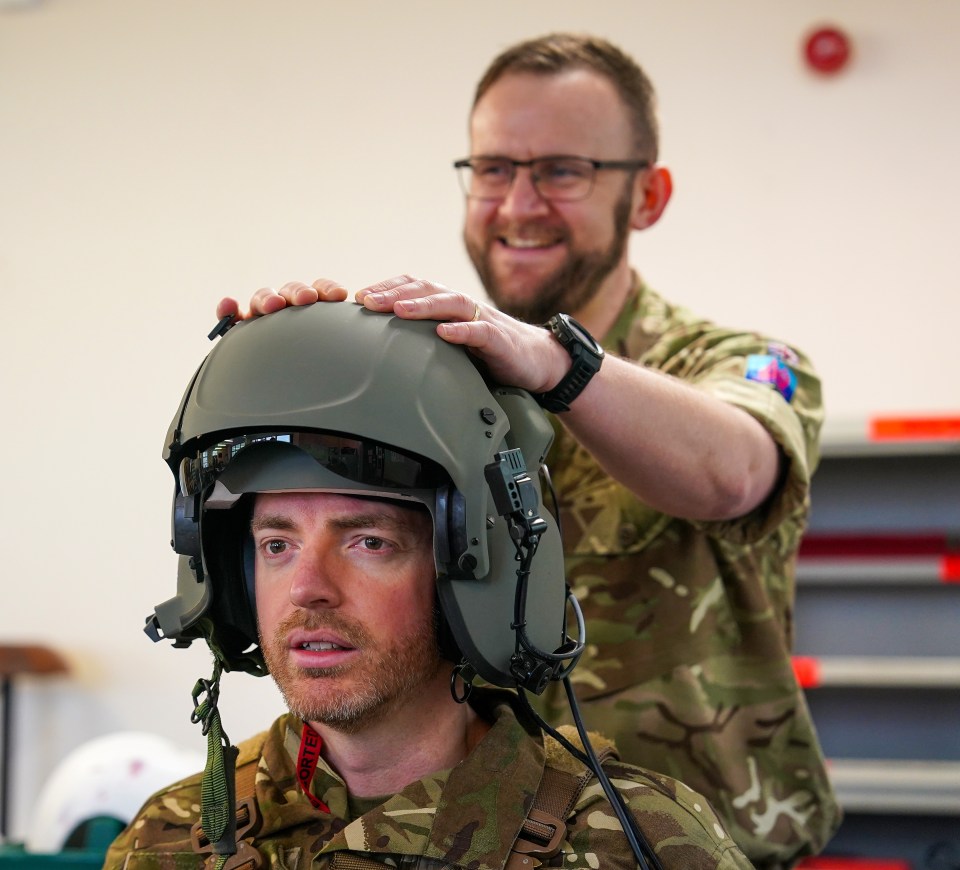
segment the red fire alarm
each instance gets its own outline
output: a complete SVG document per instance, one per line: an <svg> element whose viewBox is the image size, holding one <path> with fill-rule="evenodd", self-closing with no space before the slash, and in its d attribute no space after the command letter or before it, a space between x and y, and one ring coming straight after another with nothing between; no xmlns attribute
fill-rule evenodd
<svg viewBox="0 0 960 870"><path fill-rule="evenodd" d="M828 75L837 73L845 67L849 59L851 51L850 40L844 32L834 27L820 27L812 32L805 41L804 52L807 63L814 70L819 73Z"/></svg>

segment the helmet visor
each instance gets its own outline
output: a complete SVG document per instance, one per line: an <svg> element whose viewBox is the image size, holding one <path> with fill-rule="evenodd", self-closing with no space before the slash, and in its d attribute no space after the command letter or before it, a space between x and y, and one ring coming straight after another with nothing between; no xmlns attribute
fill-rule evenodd
<svg viewBox="0 0 960 870"><path fill-rule="evenodd" d="M325 432L297 432L284 431L236 434L211 444L181 461L178 473L180 495L188 496L202 492L216 480L233 460L246 449L254 445L283 444L297 448L324 468L342 478L366 486L392 490L433 489L444 483L447 477L440 467L431 461L375 441Z"/></svg>

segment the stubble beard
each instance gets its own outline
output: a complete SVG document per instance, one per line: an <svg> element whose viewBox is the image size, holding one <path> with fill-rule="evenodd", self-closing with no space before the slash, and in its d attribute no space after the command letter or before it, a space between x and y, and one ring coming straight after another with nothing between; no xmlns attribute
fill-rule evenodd
<svg viewBox="0 0 960 870"><path fill-rule="evenodd" d="M464 241L468 254L489 297L501 311L519 320L534 324L542 324L555 314L577 312L587 305L600 290L604 282L621 261L628 243L632 202L632 186L627 184L614 208L614 234L610 244L605 250L585 253L570 250L564 263L551 274L542 279L538 286L526 292L523 298L512 298L496 277L489 254L498 234L493 227L489 228L482 244L473 243L464 232Z"/></svg>
<svg viewBox="0 0 960 870"><path fill-rule="evenodd" d="M387 717L391 709L416 696L417 690L435 677L441 665L434 624L410 626L404 633L395 635L388 646L378 647L360 623L336 614L293 614L284 620L270 640L260 638L267 665L290 711L304 721L321 723L343 733L353 734ZM311 631L328 627L362 653L364 661L328 668L299 668L291 664L288 657L287 635L296 627Z"/></svg>

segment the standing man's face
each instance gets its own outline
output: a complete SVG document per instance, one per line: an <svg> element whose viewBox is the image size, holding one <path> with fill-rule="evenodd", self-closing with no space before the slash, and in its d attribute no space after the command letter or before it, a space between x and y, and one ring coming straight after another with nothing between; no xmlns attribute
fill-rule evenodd
<svg viewBox="0 0 960 870"><path fill-rule="evenodd" d="M577 202L549 202L540 197L532 185L529 169L519 168L510 192L501 200L468 199L464 235L468 252L492 301L506 313L539 324L559 311L577 312L615 275L628 274L627 241L639 188L632 173L621 171L598 171L591 195ZM497 81L482 97L471 116L471 156L504 156L519 160L545 156L567 155L619 161L636 157L628 115L610 81L588 70L573 70L555 75L509 73Z"/></svg>
<svg viewBox="0 0 960 870"><path fill-rule="evenodd" d="M439 682L445 692L448 678L441 672L434 620L435 572L432 545L432 523L428 513L389 502L323 493L258 494L251 526L254 541L257 612L262 645L267 664L291 711L305 720L353 733L406 704L416 703L428 684Z"/></svg>

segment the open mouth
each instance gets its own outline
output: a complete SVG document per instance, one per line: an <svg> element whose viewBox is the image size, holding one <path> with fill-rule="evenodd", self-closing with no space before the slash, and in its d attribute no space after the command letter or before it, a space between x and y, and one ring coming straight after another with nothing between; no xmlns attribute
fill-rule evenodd
<svg viewBox="0 0 960 870"><path fill-rule="evenodd" d="M352 647L344 646L332 642L324 641L318 641L314 642L303 642L298 648L309 651L319 651L342 650L352 649Z"/></svg>
<svg viewBox="0 0 960 870"><path fill-rule="evenodd" d="M291 643L289 649L289 660L296 667L308 669L321 669L344 667L355 660L361 653L357 647L350 645L345 639L339 638L339 642L331 640L313 640L299 641Z"/></svg>
<svg viewBox="0 0 960 870"><path fill-rule="evenodd" d="M497 239L501 244L509 248L522 250L537 249L552 247L557 243L556 241L519 239L509 239L501 237Z"/></svg>
<svg viewBox="0 0 960 870"><path fill-rule="evenodd" d="M286 646L295 654L330 654L347 653L356 651L359 640L351 637L350 632L345 629L317 628L295 630L286 639Z"/></svg>
<svg viewBox="0 0 960 870"><path fill-rule="evenodd" d="M517 250L535 250L551 248L565 241L564 234L558 230L544 227L528 227L521 230L512 230L496 233L494 237L499 244L507 248Z"/></svg>

